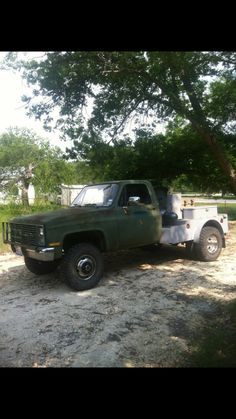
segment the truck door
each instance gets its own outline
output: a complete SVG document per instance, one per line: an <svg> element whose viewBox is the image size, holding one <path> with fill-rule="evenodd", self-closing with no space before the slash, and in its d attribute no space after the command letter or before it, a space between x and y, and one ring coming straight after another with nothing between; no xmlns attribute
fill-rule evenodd
<svg viewBox="0 0 236 419"><path fill-rule="evenodd" d="M146 185L144 184L127 184L123 189L119 198L117 211L119 242L119 248L134 247L154 243L159 240L161 228L161 217L157 204L152 203L150 194ZM133 197L133 202L129 202L130 197ZM138 202L137 201L138 196L140 198Z"/></svg>

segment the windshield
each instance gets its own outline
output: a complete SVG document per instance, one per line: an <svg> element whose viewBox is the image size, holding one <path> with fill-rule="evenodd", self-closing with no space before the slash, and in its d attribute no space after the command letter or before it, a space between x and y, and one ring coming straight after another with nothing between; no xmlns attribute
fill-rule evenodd
<svg viewBox="0 0 236 419"><path fill-rule="evenodd" d="M118 184L102 184L100 185L88 186L84 187L72 203L71 206L109 206L112 204L115 197L117 193L118 188Z"/></svg>

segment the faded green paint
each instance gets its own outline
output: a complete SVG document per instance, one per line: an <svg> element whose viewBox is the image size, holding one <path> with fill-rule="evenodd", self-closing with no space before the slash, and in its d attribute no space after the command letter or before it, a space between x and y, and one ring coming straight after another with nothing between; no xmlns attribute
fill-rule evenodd
<svg viewBox="0 0 236 419"><path fill-rule="evenodd" d="M106 182L106 184L117 184L119 187L112 204L107 207L72 207L45 213L41 213L22 217L15 218L10 222L22 224L26 224L43 225L45 233L45 247L48 247L50 243L55 242L63 243L70 235L91 233L95 232L100 234L104 238L106 251L111 251L158 242L161 234L161 217L156 196L151 184L147 181L129 181L111 182ZM147 188L150 196L150 201L148 204L140 203L132 205L121 205L120 199L126 185L143 185L141 189ZM57 249L57 257L61 255L62 246Z"/></svg>

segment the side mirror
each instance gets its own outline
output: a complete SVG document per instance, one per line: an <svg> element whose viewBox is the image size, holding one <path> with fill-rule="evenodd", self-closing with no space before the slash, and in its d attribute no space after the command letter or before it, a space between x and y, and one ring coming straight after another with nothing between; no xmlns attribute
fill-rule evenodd
<svg viewBox="0 0 236 419"><path fill-rule="evenodd" d="M128 205L135 205L141 202L139 201L141 200L139 196L132 196L130 197L129 197L128 201Z"/></svg>
<svg viewBox="0 0 236 419"><path fill-rule="evenodd" d="M165 211L163 215L162 216L163 225L165 226L169 226L174 225L175 221L178 219L178 215L174 212L171 212Z"/></svg>

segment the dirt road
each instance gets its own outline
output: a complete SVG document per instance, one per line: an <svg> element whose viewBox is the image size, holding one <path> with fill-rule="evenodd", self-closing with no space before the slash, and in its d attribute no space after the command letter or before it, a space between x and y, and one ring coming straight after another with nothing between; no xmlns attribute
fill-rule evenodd
<svg viewBox="0 0 236 419"><path fill-rule="evenodd" d="M206 263L187 260L183 247L163 248L153 252L138 249L105 256L105 276L97 287L86 292L74 292L65 285L58 269L57 273L38 277L26 270L22 258L11 254L0 255L0 304L1 308L0 329L0 366L5 367L178 367L183 365L189 350L189 340L208 320L216 316L218 304L236 297L236 222L230 222L230 231L227 237L227 247L216 262Z"/></svg>

